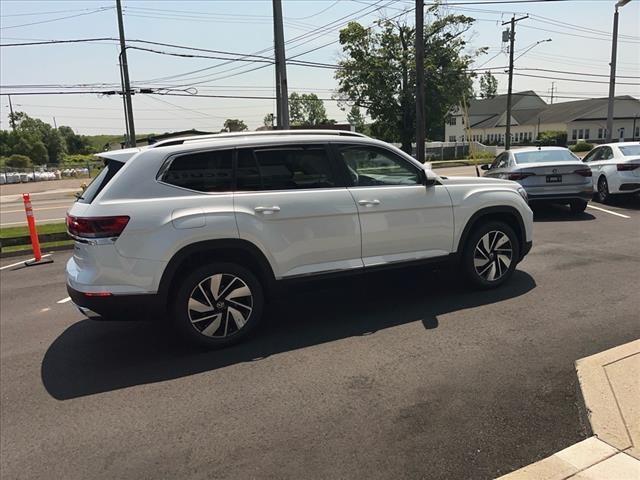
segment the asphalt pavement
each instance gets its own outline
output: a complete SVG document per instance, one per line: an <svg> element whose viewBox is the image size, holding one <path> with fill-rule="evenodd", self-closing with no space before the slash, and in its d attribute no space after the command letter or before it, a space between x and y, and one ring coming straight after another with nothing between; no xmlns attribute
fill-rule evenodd
<svg viewBox="0 0 640 480"><path fill-rule="evenodd" d="M0 477L13 479L148 478L231 479L334 478L487 479L500 476L583 440L590 435L574 369L574 361L640 337L638 284L640 279L640 203L636 197L607 207L597 204L576 218L560 206L537 211L532 250L509 283L494 291L469 291L454 273L443 270L408 269L301 285L269 307L265 320L250 341L222 351L208 352L183 346L158 322L102 323L83 320L66 299L63 269L68 252L55 253L52 265L3 268L19 259L4 259L0 265Z"/></svg>

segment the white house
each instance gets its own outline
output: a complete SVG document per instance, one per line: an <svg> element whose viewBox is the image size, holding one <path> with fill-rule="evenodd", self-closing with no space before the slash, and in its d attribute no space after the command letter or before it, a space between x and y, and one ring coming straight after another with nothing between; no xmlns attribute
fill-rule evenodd
<svg viewBox="0 0 640 480"><path fill-rule="evenodd" d="M579 139L594 143L601 143L606 140L607 98L598 98L558 103L550 105L545 102L534 91L527 91L512 94L511 126L512 144L529 143L536 139L540 132L549 131L566 131L568 143L576 143ZM445 141L458 142L469 140L477 141L487 144L504 144L505 136L507 95L499 95L490 99L473 99L468 106L468 119L469 125L465 125L465 117L461 108L457 108L450 116L445 125ZM621 96L614 99L614 138L629 141L640 139L640 100L630 96Z"/></svg>

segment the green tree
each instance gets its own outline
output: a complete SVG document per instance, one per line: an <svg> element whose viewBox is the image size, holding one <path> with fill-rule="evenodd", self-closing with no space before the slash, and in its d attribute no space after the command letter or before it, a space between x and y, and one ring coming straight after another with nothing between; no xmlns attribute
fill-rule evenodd
<svg viewBox="0 0 640 480"><path fill-rule="evenodd" d="M275 118L273 113L266 114L263 120L263 125L266 127L272 128L275 126L274 123Z"/></svg>
<svg viewBox="0 0 640 480"><path fill-rule="evenodd" d="M36 164L49 163L59 163L66 152L66 145L62 136L59 131L53 128L50 124L46 123L39 119L32 118L23 112L14 112L13 119L16 124L16 130L17 140L15 141L13 153L23 154L29 156ZM44 147L44 155L41 148Z"/></svg>
<svg viewBox="0 0 640 480"><path fill-rule="evenodd" d="M387 141L401 141L403 150L411 152L411 143L415 137L415 75L414 28L399 22L385 20L377 22L377 28L366 28L356 22L350 22L347 27L341 30L339 39L344 56L335 75L339 85L337 94L342 104L363 106L374 122L371 126L371 133ZM463 15L439 14L436 6L430 8L427 13L434 18L425 25L425 50L426 102L427 136L431 138L441 138L444 134L444 119L451 108L460 103L461 98L470 97L472 90L472 77L467 71L474 55L464 53L467 46L463 36L472 26L474 19ZM485 51L481 48L476 54Z"/></svg>
<svg viewBox="0 0 640 480"><path fill-rule="evenodd" d="M73 155L94 153L89 138L85 136L76 134L71 127L65 126L61 126L57 129L65 143L67 153Z"/></svg>
<svg viewBox="0 0 640 480"><path fill-rule="evenodd" d="M490 71L486 71L480 78L480 90L479 94L480 98L486 99L493 98L497 95L498 82L495 76L492 75Z"/></svg>
<svg viewBox="0 0 640 480"><path fill-rule="evenodd" d="M289 101L290 123L294 126L302 126L306 127L315 126L328 123L332 123L327 117L326 110L323 101L315 94L300 94L294 92L289 95Z"/></svg>
<svg viewBox="0 0 640 480"><path fill-rule="evenodd" d="M17 154L13 154L7 159L5 163L7 167L20 168L27 168L31 166L31 159L24 155Z"/></svg>
<svg viewBox="0 0 640 480"><path fill-rule="evenodd" d="M224 127L220 132L236 132L247 131L248 129L247 125L241 120L237 119L227 119L224 123Z"/></svg>
<svg viewBox="0 0 640 480"><path fill-rule="evenodd" d="M365 118L360 109L357 105L353 105L347 115L347 120L350 124L354 126L355 130L358 132L364 132L365 128Z"/></svg>

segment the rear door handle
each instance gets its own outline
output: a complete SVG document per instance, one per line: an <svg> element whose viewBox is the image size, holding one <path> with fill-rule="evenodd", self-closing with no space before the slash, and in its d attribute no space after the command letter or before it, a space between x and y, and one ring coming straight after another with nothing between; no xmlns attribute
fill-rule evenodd
<svg viewBox="0 0 640 480"><path fill-rule="evenodd" d="M280 208L281 207L273 205L275 206L258 206L254 208L254 211L258 213L270 214L281 211L280 210Z"/></svg>
<svg viewBox="0 0 640 480"><path fill-rule="evenodd" d="M371 206L376 206L380 204L380 201L376 199L372 200L359 200L358 203L359 205L364 206L370 207Z"/></svg>

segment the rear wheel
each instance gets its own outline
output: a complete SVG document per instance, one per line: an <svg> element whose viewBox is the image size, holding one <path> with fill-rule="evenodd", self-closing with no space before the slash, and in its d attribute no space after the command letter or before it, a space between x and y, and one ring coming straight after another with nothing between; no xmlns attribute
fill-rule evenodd
<svg viewBox="0 0 640 480"><path fill-rule="evenodd" d="M601 203L606 203L610 199L610 195L608 187L608 183L606 178L603 174L598 180L597 187L596 200Z"/></svg>
<svg viewBox="0 0 640 480"><path fill-rule="evenodd" d="M505 282L513 273L519 258L519 244L518 239L513 229L503 222L489 222L475 229L471 234L468 239L463 252L462 265L468 279L476 286L482 288L493 288Z"/></svg>
<svg viewBox="0 0 640 480"><path fill-rule="evenodd" d="M570 209L572 214L578 214L584 212L587 206L588 202L583 200L572 200L570 204Z"/></svg>
<svg viewBox="0 0 640 480"><path fill-rule="evenodd" d="M237 342L249 334L259 321L261 316L264 302L262 286L253 273L239 265L228 263L213 263L199 268L185 276L179 287L173 305L174 324L178 331L191 342L210 348L220 348Z"/></svg>

